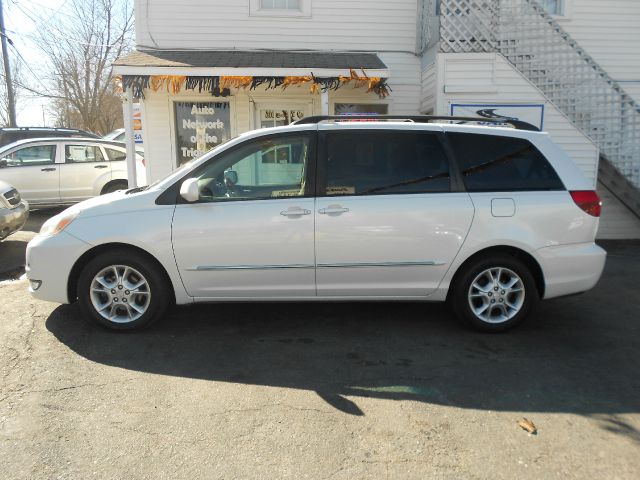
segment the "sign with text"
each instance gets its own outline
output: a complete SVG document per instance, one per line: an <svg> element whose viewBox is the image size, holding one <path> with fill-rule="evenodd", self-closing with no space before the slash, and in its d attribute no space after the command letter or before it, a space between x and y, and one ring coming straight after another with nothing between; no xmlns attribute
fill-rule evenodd
<svg viewBox="0 0 640 480"><path fill-rule="evenodd" d="M490 119L506 118L512 120L518 120L526 122L537 127L541 130L543 129L544 113L544 104L485 104L467 103L469 104L452 103L450 112L452 116L480 117ZM495 125L495 123L490 124Z"/></svg>
<svg viewBox="0 0 640 480"><path fill-rule="evenodd" d="M134 130L134 139L136 144L143 144L143 130L142 123L141 108L140 103L133 103L133 116L134 122L133 120Z"/></svg>
<svg viewBox="0 0 640 480"><path fill-rule="evenodd" d="M177 162L178 166L199 156L231 138L230 119L230 110L228 102L175 102L175 120L177 155Z"/></svg>

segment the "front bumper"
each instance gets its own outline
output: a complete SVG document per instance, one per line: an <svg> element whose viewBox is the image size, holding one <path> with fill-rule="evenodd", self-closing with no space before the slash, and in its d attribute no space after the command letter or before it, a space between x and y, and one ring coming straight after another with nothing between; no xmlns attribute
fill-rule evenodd
<svg viewBox="0 0 640 480"><path fill-rule="evenodd" d="M38 235L29 242L26 252L26 265L25 269L27 277L30 281L29 291L37 299L59 303L70 303L67 289L71 270L78 258L91 248L91 245L63 231L53 236L45 237Z"/></svg>
<svg viewBox="0 0 640 480"><path fill-rule="evenodd" d="M29 206L27 202L23 200L19 205L12 209L2 208L0 210L0 240L21 229L25 224L29 216Z"/></svg>
<svg viewBox="0 0 640 480"><path fill-rule="evenodd" d="M595 286L602 274L606 260L606 251L594 243L575 244L556 246L543 248L537 251L540 258L545 280L545 299L585 292Z"/></svg>

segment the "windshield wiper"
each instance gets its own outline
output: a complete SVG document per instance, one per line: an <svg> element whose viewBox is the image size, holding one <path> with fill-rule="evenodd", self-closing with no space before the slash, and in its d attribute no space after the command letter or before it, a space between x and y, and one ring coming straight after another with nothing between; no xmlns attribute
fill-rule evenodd
<svg viewBox="0 0 640 480"><path fill-rule="evenodd" d="M130 189L125 192L126 195L140 192L145 190L149 188L148 184L147 186L143 186Z"/></svg>

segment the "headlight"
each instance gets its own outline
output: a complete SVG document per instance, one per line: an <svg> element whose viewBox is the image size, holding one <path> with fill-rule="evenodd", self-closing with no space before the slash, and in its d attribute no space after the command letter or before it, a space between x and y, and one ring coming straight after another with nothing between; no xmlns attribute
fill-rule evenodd
<svg viewBox="0 0 640 480"><path fill-rule="evenodd" d="M81 210L74 208L70 208L51 218L44 223L39 234L42 236L52 236L57 234L65 229L79 214Z"/></svg>

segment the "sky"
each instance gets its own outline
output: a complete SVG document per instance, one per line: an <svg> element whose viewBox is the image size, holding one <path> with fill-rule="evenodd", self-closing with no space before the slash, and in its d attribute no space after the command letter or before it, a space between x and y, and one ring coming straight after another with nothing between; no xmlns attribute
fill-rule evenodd
<svg viewBox="0 0 640 480"><path fill-rule="evenodd" d="M6 34L13 43L15 47L8 47L10 57L12 62L21 62L23 76L30 78L29 85L36 89L41 88L36 74L42 70L43 63L38 52L33 46L30 38L38 26L33 20L45 16L45 23L53 21L65 14L65 9L68 0L2 0L4 11ZM39 98L28 92L24 92L16 105L17 115L17 122L19 126L49 126L50 119L47 111L48 99Z"/></svg>

